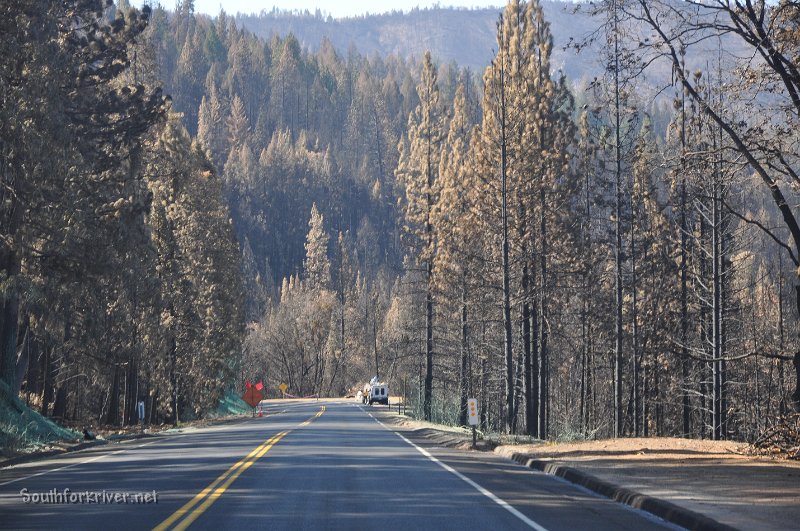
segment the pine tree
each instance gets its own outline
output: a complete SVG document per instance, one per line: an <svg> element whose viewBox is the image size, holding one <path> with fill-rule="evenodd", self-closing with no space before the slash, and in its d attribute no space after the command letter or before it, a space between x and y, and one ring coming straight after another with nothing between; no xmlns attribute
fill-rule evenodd
<svg viewBox="0 0 800 531"><path fill-rule="evenodd" d="M575 249L576 266L580 274L580 309L577 316L580 322L581 334L580 421L582 433L586 435L593 431L597 420L596 403L597 391L594 386L595 352L597 348L596 334L603 324L597 313L597 308L601 306L596 299L601 290L600 285L603 271L602 248L595 221L603 207L603 199L595 191L606 187L596 129L597 125L588 111L583 111L579 117L577 148L574 173L579 187L575 228L577 233L573 238L576 244Z"/></svg>
<svg viewBox="0 0 800 531"><path fill-rule="evenodd" d="M184 113L191 134L195 134L198 121L198 111L202 99L204 83L208 69L207 59L203 53L201 29L196 25L194 15L187 14L185 19L186 23L186 32L177 62L175 74L175 83L178 89L184 95L179 102L176 102L176 109Z"/></svg>
<svg viewBox="0 0 800 531"><path fill-rule="evenodd" d="M325 230L323 217L319 212L315 203L312 207L308 225L309 229L307 234L305 246L306 256L304 263L304 276L307 288L313 292L322 289L329 289L331 282L331 270L328 255L328 248L329 236Z"/></svg>
<svg viewBox="0 0 800 531"><path fill-rule="evenodd" d="M161 320L162 354L155 364L159 372L168 375L166 383L169 399L167 408L175 424L181 417L180 412L191 406L194 416L215 407L237 370L245 319L240 254L222 192L222 182L215 174L200 145L190 141L187 132L173 116L160 137L157 158L151 163L161 170L149 183L153 194L155 207L151 219L154 243L158 256L157 272L161 286Z"/></svg>
<svg viewBox="0 0 800 531"><path fill-rule="evenodd" d="M458 299L460 339L460 356L459 379L460 395L459 424L467 425L467 399L471 388L468 328L468 291L474 275L467 276L475 261L470 259L471 249L477 239L471 217L472 212L469 195L474 185L474 177L468 157L472 126L467 115L464 83L460 83L457 88L447 136L442 148L440 167L440 193L431 215L432 223L438 247L434 280L442 292Z"/></svg>
<svg viewBox="0 0 800 531"><path fill-rule="evenodd" d="M217 92L216 86L212 83L210 94L203 96L198 114L198 140L204 148L210 152L211 159L215 166L221 171L223 167L223 158L226 154L226 138L225 125L223 117L223 108Z"/></svg>
<svg viewBox="0 0 800 531"><path fill-rule="evenodd" d="M239 149L248 141L250 133L250 128L249 121L245 112L244 105L240 97L236 95L231 103L230 114L226 121L228 133L228 142L231 149Z"/></svg>
<svg viewBox="0 0 800 531"><path fill-rule="evenodd" d="M416 88L420 103L409 117L407 142L401 142L400 155L396 176L406 187L406 216L407 230L414 240L418 263L425 269L425 357L426 361L423 410L425 419L430 421L433 379L434 337L434 301L432 272L438 251L431 216L439 195L439 168L443 135L443 124L437 80L437 71L432 61L430 53L426 52L423 61L420 82Z"/></svg>
<svg viewBox="0 0 800 531"><path fill-rule="evenodd" d="M532 175L531 189L527 191L527 213L538 215L536 236L532 233L529 247L538 252L538 290L536 315L539 321L534 328L538 331L539 377L539 393L538 436L547 438L549 419L549 375L550 371L549 350L550 317L548 303L555 295L548 290L551 283L550 266L558 255L564 254L558 249L567 219L558 209L572 192L569 169L574 130L572 119L574 104L564 76L557 81L552 78L550 67L553 39L540 4L535 0L526 5L522 35L525 78L527 82L526 90L521 91L523 101L520 107L527 111L524 128L523 161L523 172Z"/></svg>
<svg viewBox="0 0 800 531"><path fill-rule="evenodd" d="M482 220L482 229L492 236L491 241L499 257L502 300L503 346L505 366L505 409L504 422L506 430L512 431L515 417L514 384L513 325L511 310L511 219L516 191L513 180L514 159L520 155L518 141L522 134L522 114L514 105L521 100L518 96L521 73L519 58L521 7L519 1L511 1L507 5L497 25L497 55L484 74L483 118L475 152L476 170L483 180L481 197L476 206L487 214L478 218ZM524 232L524 226L520 223L517 228Z"/></svg>
<svg viewBox="0 0 800 531"><path fill-rule="evenodd" d="M340 371L344 374L347 370L350 354L348 330L348 324L352 327L349 317L348 312L354 301L354 292L356 284L356 274L351 256L351 245L349 233L339 232L336 248L335 274L333 282L339 305L338 311L339 315L335 327L337 333L337 352L334 353L333 368L326 394L330 396L335 382Z"/></svg>
<svg viewBox="0 0 800 531"><path fill-rule="evenodd" d="M475 203L482 215L485 230L495 238L502 295L505 371L505 423L507 431L515 431L520 404L516 397L524 384L527 428L532 435L545 436L547 429L548 384L548 349L549 325L546 288L549 284L548 266L556 253L549 246L550 232L563 224L553 206L563 201L567 188L569 154L574 128L571 121L573 103L564 80L553 81L548 60L552 49L552 38L538 2L523 3L513 0L507 6L498 25L498 53L484 76L483 119L475 157L479 174L484 176L481 198ZM522 352L521 378L516 378L511 298L512 285L519 290Z"/></svg>
<svg viewBox="0 0 800 531"><path fill-rule="evenodd" d="M631 366L633 370L631 386L631 397L628 410L633 414L632 433L637 437L642 434L642 422L647 420L643 406L641 380L643 349L641 344L640 319L640 297L644 295L640 285L641 270L649 254L648 243L644 237L650 220L645 219L645 201L652 201L652 170L655 164L652 133L649 120L645 118L634 152L634 160L632 165L633 181L630 191L631 214L630 233L631 302L630 315L632 344L631 351Z"/></svg>

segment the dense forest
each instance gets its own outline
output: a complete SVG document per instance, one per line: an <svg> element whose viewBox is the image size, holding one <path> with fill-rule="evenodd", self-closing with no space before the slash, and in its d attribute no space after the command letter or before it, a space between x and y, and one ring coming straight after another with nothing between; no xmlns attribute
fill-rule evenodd
<svg viewBox="0 0 800 531"><path fill-rule="evenodd" d="M19 434L3 431L3 447L13 445L16 434L24 438L31 415L15 395L45 415L64 420L117 424L136 422L136 401L145 400L149 422L193 417L215 406L237 371L244 328L239 251L219 176L199 143L193 141L159 85L144 34L152 16L149 8L117 12L103 1L57 2L23 0L4 2L0 8L1 83L0 158L2 185L0 264L2 298L0 386L4 421L9 410L19 412L24 421Z"/></svg>
<svg viewBox="0 0 800 531"><path fill-rule="evenodd" d="M479 398L482 428L544 439L658 435L750 439L797 403L798 278L800 231L795 217L800 113L796 3L706 6L689 2L601 1L579 7L595 28L570 44L573 54L593 54L597 76L572 80L554 65L554 35L539 1L512 1L497 15L491 63L481 72L426 53L416 57L340 50L325 37L313 50L291 34L258 37L222 11L214 18L195 13L191 0L171 10L78 2L47 6L39 0L15 0L3 7L2 44L4 53L2 124L2 382L43 413L64 419L132 422L135 401L146 398L152 420L204 414L227 388L262 379L271 394L284 381L294 396L343 396L376 374L423 419L465 425L467 396ZM653 68L673 73L664 86L644 85Z"/></svg>

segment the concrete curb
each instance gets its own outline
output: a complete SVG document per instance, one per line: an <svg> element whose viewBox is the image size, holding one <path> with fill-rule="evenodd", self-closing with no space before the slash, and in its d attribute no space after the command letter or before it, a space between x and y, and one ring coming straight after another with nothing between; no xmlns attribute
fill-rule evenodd
<svg viewBox="0 0 800 531"><path fill-rule="evenodd" d="M686 509L667 501L649 496L608 482L574 468L550 461L538 460L526 454L515 453L511 456L513 460L527 467L541 471L550 475L554 475L598 493L613 500L650 513L672 523L693 531L737 531L733 527L719 522L699 513Z"/></svg>

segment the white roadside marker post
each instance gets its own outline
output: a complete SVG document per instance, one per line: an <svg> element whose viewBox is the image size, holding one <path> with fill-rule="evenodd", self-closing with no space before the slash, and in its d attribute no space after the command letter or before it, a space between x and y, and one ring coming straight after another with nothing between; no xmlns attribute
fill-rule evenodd
<svg viewBox="0 0 800 531"><path fill-rule="evenodd" d="M476 447L476 427L479 423L478 405L476 398L469 398L467 403L468 411L468 421L471 426L472 430L472 448L475 449Z"/></svg>

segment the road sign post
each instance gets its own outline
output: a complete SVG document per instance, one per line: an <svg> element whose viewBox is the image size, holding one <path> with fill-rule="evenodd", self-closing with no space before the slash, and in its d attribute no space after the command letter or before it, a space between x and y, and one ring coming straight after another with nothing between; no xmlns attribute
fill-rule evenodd
<svg viewBox="0 0 800 531"><path fill-rule="evenodd" d="M468 421L471 426L472 430L473 441L472 445L473 449L476 448L477 438L476 431L476 427L479 423L479 417L477 400L474 398L469 398L467 403L468 411Z"/></svg>
<svg viewBox="0 0 800 531"><path fill-rule="evenodd" d="M250 386L252 387L247 388L242 398L253 409L252 413L255 418L255 409L263 399L263 395L261 391L254 386Z"/></svg>

